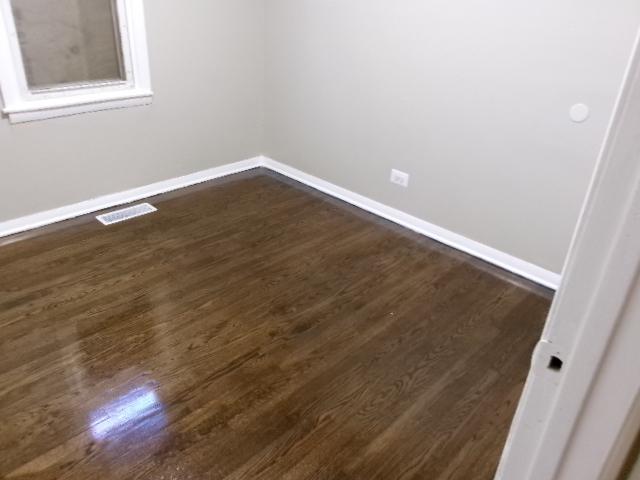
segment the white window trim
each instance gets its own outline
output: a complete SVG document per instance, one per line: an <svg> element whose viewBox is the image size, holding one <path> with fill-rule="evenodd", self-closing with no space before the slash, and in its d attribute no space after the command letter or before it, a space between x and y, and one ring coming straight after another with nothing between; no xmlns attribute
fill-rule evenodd
<svg viewBox="0 0 640 480"><path fill-rule="evenodd" d="M8 116L12 124L117 108L147 105L152 102L153 94L151 86L143 0L116 0L124 69L126 80L101 84L73 85L39 92L29 91L21 52L18 41L10 0L0 0L0 85L4 106L2 113Z"/></svg>

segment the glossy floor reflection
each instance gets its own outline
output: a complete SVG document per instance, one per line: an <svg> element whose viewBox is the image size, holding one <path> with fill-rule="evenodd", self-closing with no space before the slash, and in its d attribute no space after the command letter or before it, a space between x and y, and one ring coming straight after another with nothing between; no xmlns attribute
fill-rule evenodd
<svg viewBox="0 0 640 480"><path fill-rule="evenodd" d="M118 438L126 439L127 435L133 430L140 428L140 425L144 425L144 430L148 433L156 433L166 427L166 417L164 413L164 407L153 387L142 387L133 390L109 403L97 409L91 413L89 422L92 435L96 441L111 440Z"/></svg>
<svg viewBox="0 0 640 480"><path fill-rule="evenodd" d="M159 212L108 228L88 217L2 241L0 264L0 478L33 479L291 479L426 479L491 480L550 301L550 293L483 263L268 172L257 170L151 200Z"/></svg>

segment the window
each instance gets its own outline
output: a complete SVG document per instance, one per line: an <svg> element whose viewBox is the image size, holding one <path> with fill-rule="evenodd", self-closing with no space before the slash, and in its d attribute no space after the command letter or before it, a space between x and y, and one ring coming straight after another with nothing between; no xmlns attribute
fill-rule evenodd
<svg viewBox="0 0 640 480"><path fill-rule="evenodd" d="M37 120L93 111L149 104L152 98L142 0L0 0L0 86L4 103L3 111L13 123Z"/></svg>

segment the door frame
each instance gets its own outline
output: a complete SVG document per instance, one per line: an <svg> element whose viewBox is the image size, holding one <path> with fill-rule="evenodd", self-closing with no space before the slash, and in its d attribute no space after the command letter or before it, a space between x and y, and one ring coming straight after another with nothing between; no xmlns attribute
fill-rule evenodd
<svg viewBox="0 0 640 480"><path fill-rule="evenodd" d="M640 35L637 40L587 198L565 267L562 283L553 304L542 338L535 351L530 372L495 480L609 480L617 475L640 424L636 406L640 397L640 320L640 283L638 277L640 265Z"/></svg>

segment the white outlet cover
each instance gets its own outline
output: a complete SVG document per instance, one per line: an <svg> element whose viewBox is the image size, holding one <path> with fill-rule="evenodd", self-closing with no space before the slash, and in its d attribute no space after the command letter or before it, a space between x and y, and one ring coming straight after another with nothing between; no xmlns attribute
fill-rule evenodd
<svg viewBox="0 0 640 480"><path fill-rule="evenodd" d="M391 172L390 181L395 184L399 185L405 188L409 186L410 175L404 172L394 169Z"/></svg>

